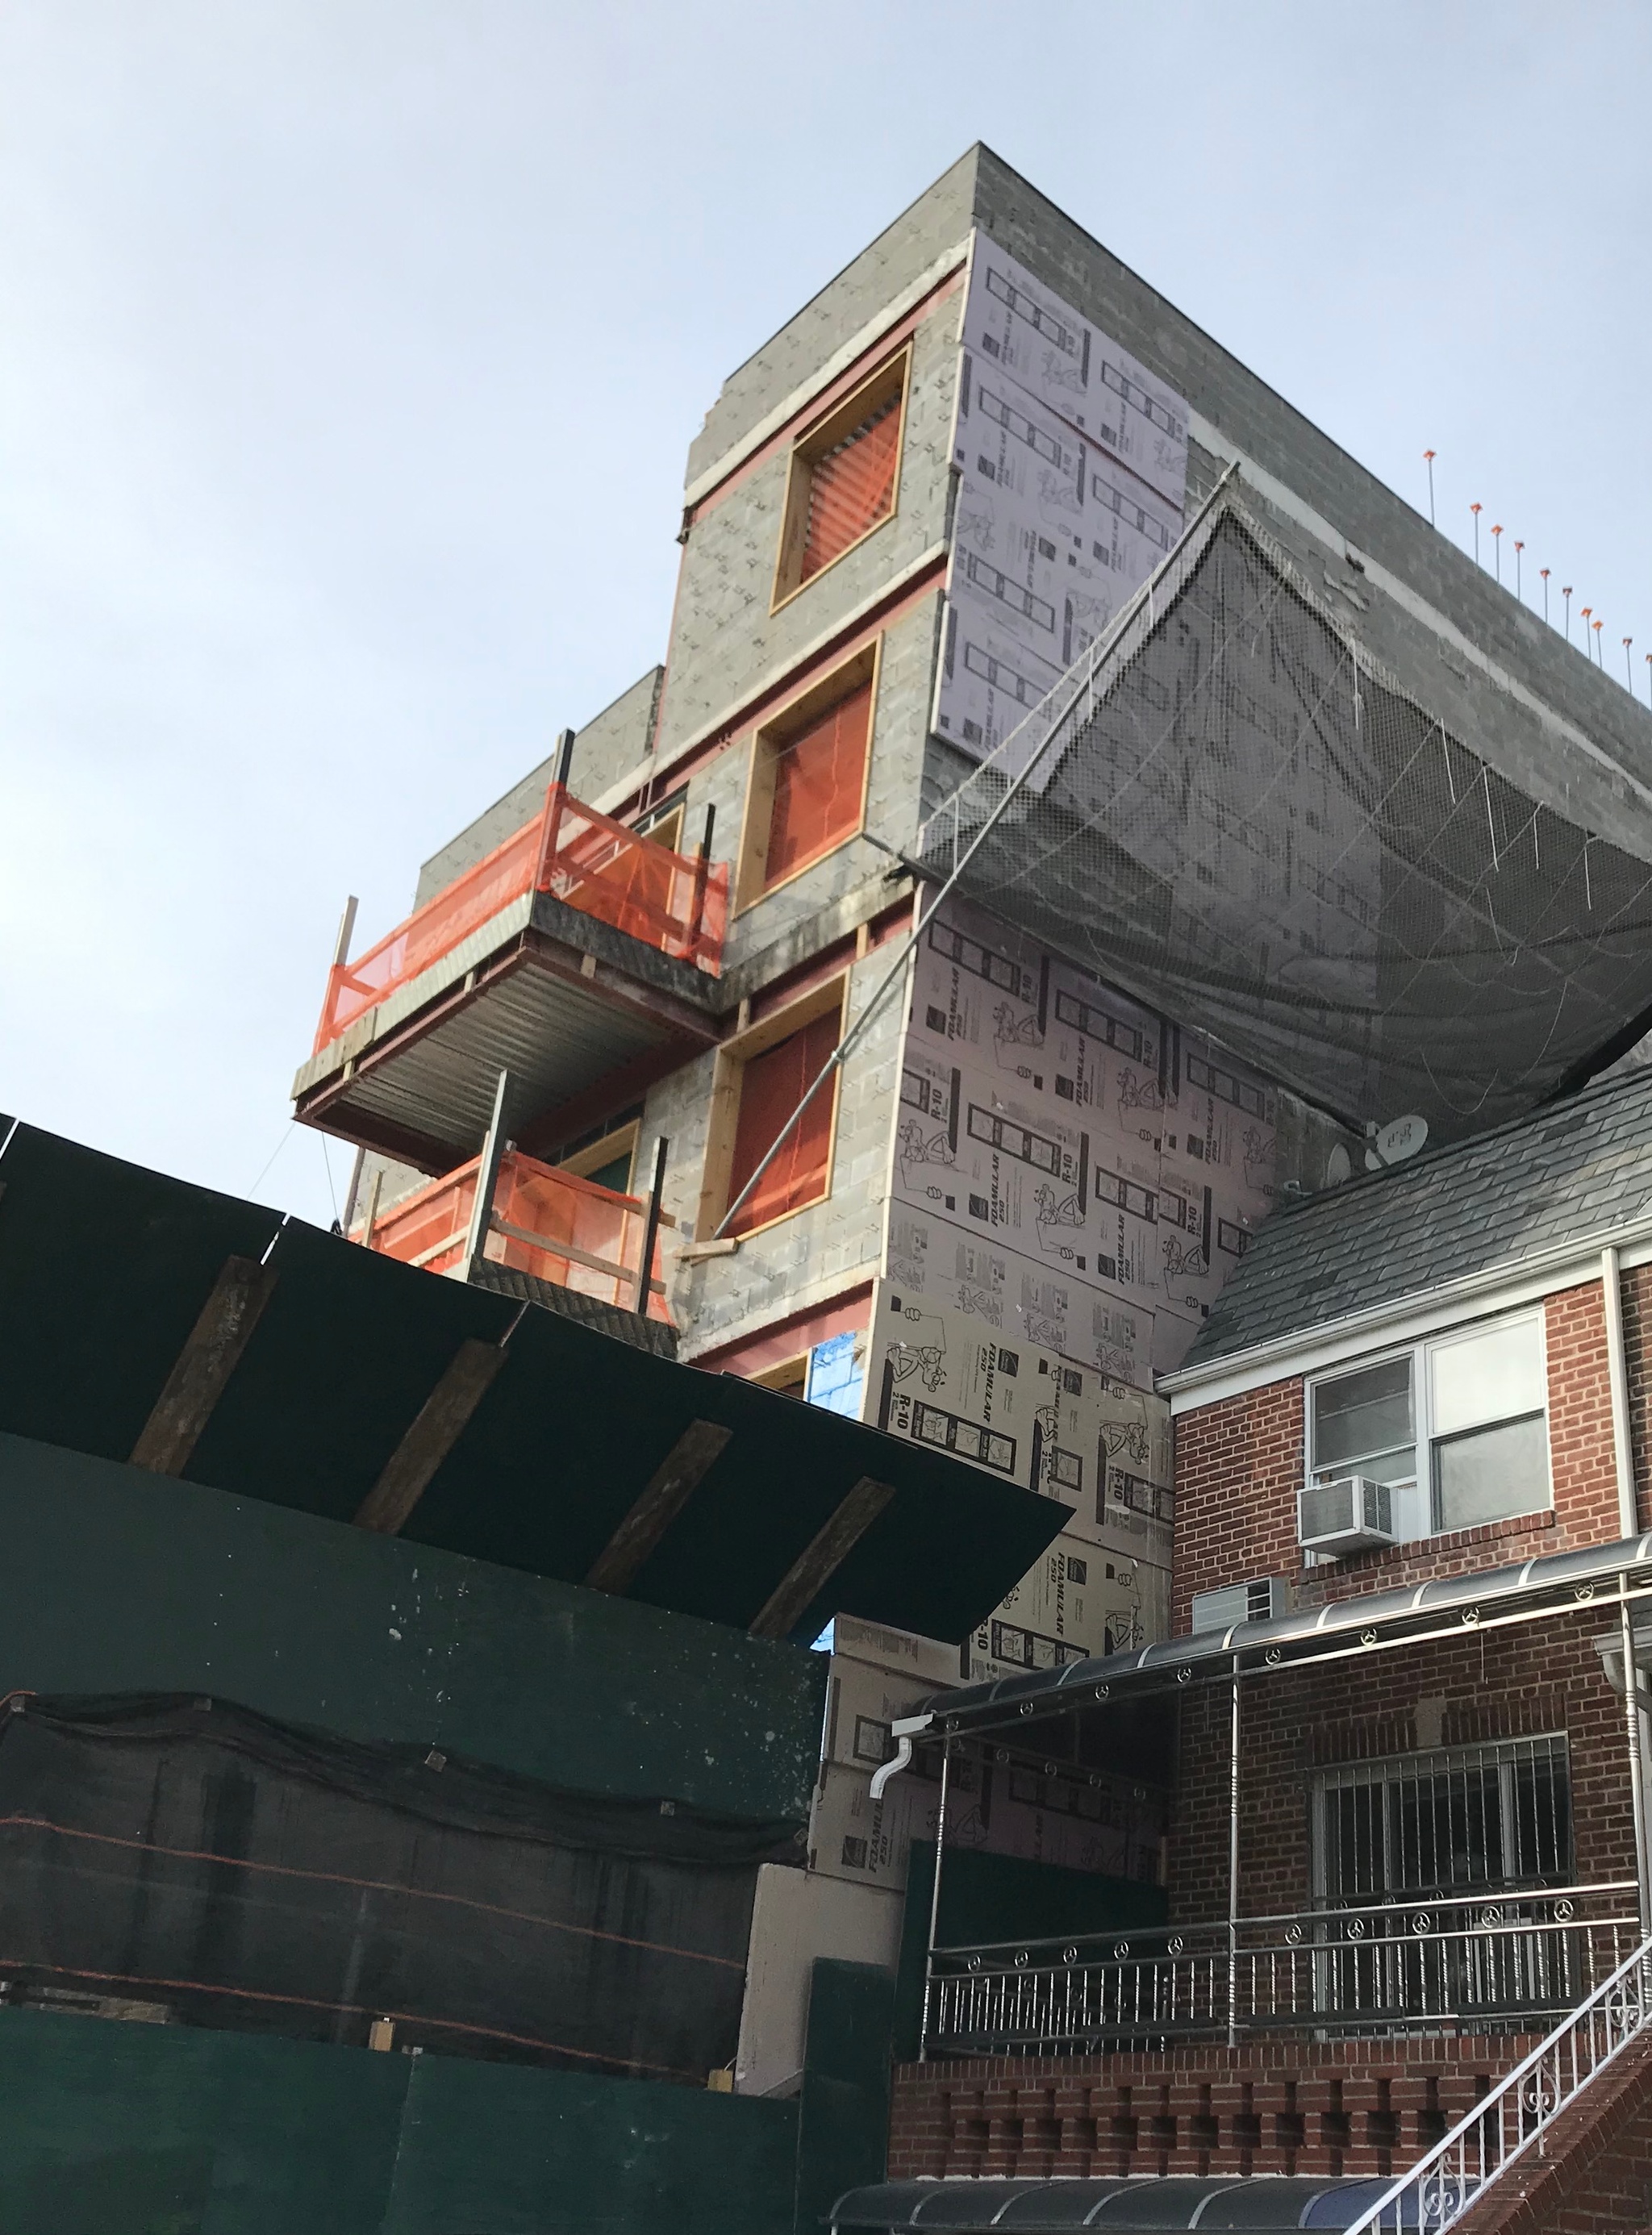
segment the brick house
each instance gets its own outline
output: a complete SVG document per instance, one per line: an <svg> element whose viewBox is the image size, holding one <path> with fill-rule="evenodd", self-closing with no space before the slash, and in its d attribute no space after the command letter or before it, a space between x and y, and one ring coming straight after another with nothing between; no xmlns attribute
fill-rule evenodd
<svg viewBox="0 0 1652 2235"><path fill-rule="evenodd" d="M888 2202L937 2174L987 2183L976 2205L930 2206L922 2223L976 2226L998 2184L1083 2180L1100 2196L1144 2174L1183 2175L1205 2197L1263 2173L1291 2177L1232 2207L1288 2217L1203 2217L1197 2225L1638 2227L1646 2217L1636 2155L1652 2100L1631 2024L1609 2072L1576 2095L1551 2055L1510 2090L1498 2088L1555 2029L1573 2055L1585 2003L1600 2055L1600 2012L1642 2014L1649 1909L1644 1710L1629 1711L1622 1668L1651 1662L1648 1373L1652 1297L1652 1072L1631 1069L1529 1118L1285 1208L1259 1231L1180 1369L1159 1380L1175 1416L1176 1540L1171 1637L1156 1647L944 1696L918 1744L941 1738L947 1758L1006 1744L1082 1765L1117 1713L1159 1714L1174 1779L1164 1929L1095 1940L1015 1939L1016 1918L972 1946L931 1947L921 2060L897 2071ZM1465 2119L1474 2154L1366 2223L1382 2192ZM1542 2153L1516 2153L1520 2137L1559 2114ZM1029 2199L1013 2224L1046 2225Z"/></svg>

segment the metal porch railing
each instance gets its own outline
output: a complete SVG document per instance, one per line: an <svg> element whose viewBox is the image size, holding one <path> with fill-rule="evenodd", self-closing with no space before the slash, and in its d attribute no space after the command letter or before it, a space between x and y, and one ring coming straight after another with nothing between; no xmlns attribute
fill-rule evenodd
<svg viewBox="0 0 1652 2235"><path fill-rule="evenodd" d="M1232 2040L1260 2035L1378 2035L1522 2030L1574 2009L1616 1973L1642 1937L1634 1882L1481 1891L1472 1895L1390 1897L1382 1904L1073 1939L936 1949L930 1962L926 2044L935 2055L1074 2055L1188 2040Z"/></svg>
<svg viewBox="0 0 1652 2235"><path fill-rule="evenodd" d="M1398 2179L1346 2232L1346 2235L1442 2235L1461 2219L1485 2190L1530 2151L1544 2156L1556 2121L1652 2022L1652 1938L1641 1943L1438 2143Z"/></svg>

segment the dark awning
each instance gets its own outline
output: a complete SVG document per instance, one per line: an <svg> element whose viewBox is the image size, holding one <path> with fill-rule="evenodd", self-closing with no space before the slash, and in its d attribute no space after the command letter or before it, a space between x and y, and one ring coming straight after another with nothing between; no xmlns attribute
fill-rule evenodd
<svg viewBox="0 0 1652 2235"><path fill-rule="evenodd" d="M955 2179L892 2181L851 2191L837 2201L829 2221L834 2229L890 2231L912 2227L951 2231L955 2235L1000 2229L1057 2232L1094 2226L1115 2235L1164 2235L1164 2230L1263 2231L1268 2235L1300 2229L1347 2230L1390 2186L1385 2179L1276 2176L1185 2178L1139 2175L1109 2179ZM1415 2203L1407 2199L1402 2226L1415 2227Z"/></svg>
<svg viewBox="0 0 1652 2235"><path fill-rule="evenodd" d="M1058 1531L1067 1509L960 1462L740 1380L656 1357L560 1315L400 1263L271 1210L149 1171L22 1124L0 1151L0 1431L124 1462L572 1583L591 1583L650 1605L807 1642L837 1612L956 1642L1022 1577ZM258 1309L226 1376L200 1411L201 1376L213 1377L212 1310L255 1294ZM444 1443L442 1409L456 1399L466 1408ZM180 1445L176 1418L195 1405L194 1433Z"/></svg>
<svg viewBox="0 0 1652 2235"><path fill-rule="evenodd" d="M1564 1611L1599 1600L1601 1611L1615 1610L1617 1578L1624 1576L1632 1597L1652 1593L1652 1533L1471 1574L1438 1578L1400 1589L1342 1598L1270 1619L1160 1641L1142 1648L1067 1663L1065 1667L941 1693L924 1702L928 1711L944 1714L947 1729L989 1727L1010 1716L1048 1713L1232 1671L1258 1672L1380 1649L1463 1629L1490 1629L1549 1609Z"/></svg>

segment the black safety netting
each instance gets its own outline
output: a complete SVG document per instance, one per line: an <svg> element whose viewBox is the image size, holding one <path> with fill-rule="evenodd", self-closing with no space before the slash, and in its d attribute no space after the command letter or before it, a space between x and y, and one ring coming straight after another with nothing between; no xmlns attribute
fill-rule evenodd
<svg viewBox="0 0 1652 2235"><path fill-rule="evenodd" d="M1557 734L1486 678L1446 674L1444 649L1426 640L1403 685L1342 612L1333 612L1237 495L1223 495L1195 524L1142 600L985 764L964 772L924 823L916 852L933 878L951 873L1024 769L1030 772L960 876L960 890L1080 966L1227 1045L1342 1118L1361 1124L1420 1112L1438 1137L1456 1137L1521 1114L1624 1051L1652 1020L1652 864L1529 794L1491 764L1491 744L1524 725L1520 750L1554 762ZM1439 670L1452 724L1427 705L1430 661ZM1484 728L1465 743L1471 709Z"/></svg>
<svg viewBox="0 0 1652 2235"><path fill-rule="evenodd" d="M8 1999L146 2004L163 2020L309 2040L364 2044L376 2021L390 2047L697 2083L735 2054L757 1869L764 1861L799 1861L796 1825L720 1819L685 1805L571 1794L421 1747L364 1745L279 1726L225 1701L148 1696L37 1700L0 1719L0 1966Z"/></svg>

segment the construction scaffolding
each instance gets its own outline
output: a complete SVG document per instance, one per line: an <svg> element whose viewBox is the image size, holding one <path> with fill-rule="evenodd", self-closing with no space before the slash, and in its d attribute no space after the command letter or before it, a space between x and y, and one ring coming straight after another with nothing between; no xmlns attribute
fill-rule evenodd
<svg viewBox="0 0 1652 2235"><path fill-rule="evenodd" d="M955 787L923 823L914 853L924 868L1072 960L1225 1045L1342 1118L1361 1124L1419 1112L1446 1139L1510 1118L1589 1074L1637 1038L1652 1007L1652 862L1551 803L1572 784L1564 764L1570 724L1483 678L1466 692L1447 674L1442 639L1412 625L1352 557L1341 604L1311 588L1302 552L1286 549L1279 519L1232 474L1136 600L1034 712L979 767L944 747ZM1638 819L1626 809L1610 823L1619 836Z"/></svg>

